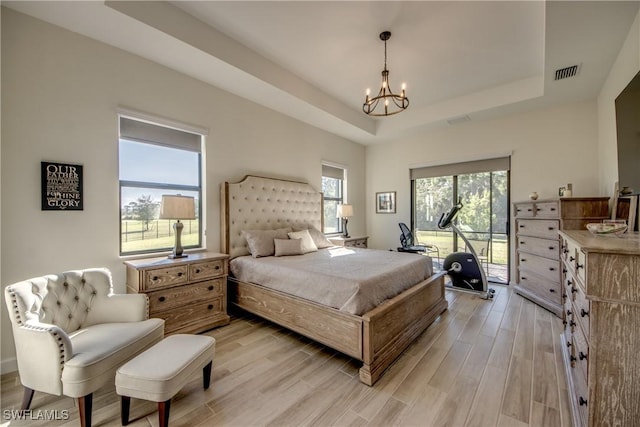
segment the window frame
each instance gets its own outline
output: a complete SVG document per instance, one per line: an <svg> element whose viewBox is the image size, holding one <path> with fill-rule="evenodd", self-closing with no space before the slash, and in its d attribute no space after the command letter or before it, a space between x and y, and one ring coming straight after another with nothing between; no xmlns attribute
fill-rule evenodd
<svg viewBox="0 0 640 427"><path fill-rule="evenodd" d="M328 201L331 202L337 202L337 205L347 203L346 191L347 187L347 170L346 166L337 163L322 161L322 167L326 166L330 168L342 170L342 178L337 178L333 176L325 175L324 170L322 173L321 179L328 178L339 180L339 197L329 197L325 195L324 188L324 182L322 186L323 200L323 204ZM334 232L326 232L326 222L323 217L323 233L330 236L336 236L344 233L343 221L338 221L338 230Z"/></svg>
<svg viewBox="0 0 640 427"><path fill-rule="evenodd" d="M118 170L119 228L119 256L125 257L149 254L161 255L172 251L174 246L123 252L123 245L123 189L130 188L138 188L154 190L165 190L169 192L176 193L181 191L185 192L196 193L198 198L197 209L197 217L194 221L198 221L198 240L196 245L184 245L185 250L205 249L204 239L205 231L204 210L205 202L203 198L205 193L203 177L204 143L207 132L187 125L183 126L174 122L169 123L165 120L159 119L155 120L147 115L143 118L138 115L118 113L118 163L121 161L120 145L122 140L142 144L157 145L168 149L189 151L197 154L197 185L179 184L174 184L167 182L153 182L130 180L124 180L119 177L122 171ZM123 118L163 128L167 128L186 133L195 134L199 137L199 145L198 150L190 150L177 144L173 145L169 143L150 140L146 141L121 136L120 130Z"/></svg>

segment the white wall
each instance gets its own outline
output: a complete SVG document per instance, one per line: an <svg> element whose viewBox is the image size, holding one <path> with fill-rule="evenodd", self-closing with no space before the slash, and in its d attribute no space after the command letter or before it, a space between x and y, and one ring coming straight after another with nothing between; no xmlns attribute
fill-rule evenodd
<svg viewBox="0 0 640 427"><path fill-rule="evenodd" d="M511 202L526 200L532 191L537 191L541 199L557 197L558 187L570 182L573 186L573 196L599 196L597 165L597 113L595 100L539 110L483 122L468 122L445 129L419 135L389 144L367 147L367 229L372 247L385 249L398 247L398 222L410 223L410 191L409 168L422 164L444 164L476 159L497 157L511 153ZM374 194L380 191L397 191L397 214L375 214Z"/></svg>
<svg viewBox="0 0 640 427"><path fill-rule="evenodd" d="M116 292L125 292L125 270L118 252L119 236L117 122L116 107L122 106L210 129L206 147L206 245L211 251L220 249L219 185L226 180L236 181L248 173L305 180L320 189L322 159L348 166L349 200L359 214L348 224L353 235L365 232L364 197L365 150L362 146L302 123L139 57L2 7L2 173L1 282L4 286L19 280L69 269L103 266L113 270ZM84 211L40 211L40 163L44 160L84 164ZM14 352L6 306L2 301L2 371L11 370Z"/></svg>
<svg viewBox="0 0 640 427"><path fill-rule="evenodd" d="M614 183L618 181L617 146L617 139L615 105L615 99L631 80L640 70L640 12L639 12L599 94L597 101L598 109L598 151L600 159L599 169L600 173L600 189L604 192L613 192Z"/></svg>

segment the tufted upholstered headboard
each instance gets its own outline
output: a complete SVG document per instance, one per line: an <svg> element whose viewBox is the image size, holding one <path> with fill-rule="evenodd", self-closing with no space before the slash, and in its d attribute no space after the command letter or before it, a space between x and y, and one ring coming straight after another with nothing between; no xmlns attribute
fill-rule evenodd
<svg viewBox="0 0 640 427"><path fill-rule="evenodd" d="M242 233L243 230L273 229L288 227L301 229L313 226L322 232L323 226L323 200L322 193L317 191L307 183L247 175L240 183L224 182L221 187L221 249L232 258L249 254L247 243Z"/></svg>

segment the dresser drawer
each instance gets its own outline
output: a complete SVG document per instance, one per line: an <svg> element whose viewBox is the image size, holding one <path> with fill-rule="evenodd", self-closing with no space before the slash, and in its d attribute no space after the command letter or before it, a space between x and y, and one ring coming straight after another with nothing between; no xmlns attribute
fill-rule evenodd
<svg viewBox="0 0 640 427"><path fill-rule="evenodd" d="M556 304L561 304L561 285L556 281L551 281L540 277L530 272L520 270L519 273L519 282L520 286L525 288L529 291L547 300Z"/></svg>
<svg viewBox="0 0 640 427"><path fill-rule="evenodd" d="M551 201L547 202L539 202L535 204L535 215L538 217L553 218L557 218L559 215L559 206L557 201Z"/></svg>
<svg viewBox="0 0 640 427"><path fill-rule="evenodd" d="M226 274L225 269L226 262L222 258L217 260L213 260L191 264L188 265L189 271L189 277L190 281L194 281L206 279L224 275Z"/></svg>
<svg viewBox="0 0 640 427"><path fill-rule="evenodd" d="M558 239L559 221L557 220L525 220L517 220L517 236L527 236L538 237L548 239Z"/></svg>
<svg viewBox="0 0 640 427"><path fill-rule="evenodd" d="M590 333L590 301L586 299L586 297L580 286L576 286L575 299L573 303L574 306L575 316L577 320L581 325L584 332L588 337Z"/></svg>
<svg viewBox="0 0 640 427"><path fill-rule="evenodd" d="M148 293L150 306L150 315L203 300L209 299L223 295L224 278L219 278L190 285L186 285L152 292Z"/></svg>
<svg viewBox="0 0 640 427"><path fill-rule="evenodd" d="M586 378L583 374L581 369L577 367L571 369L575 393L574 397L580 420L578 425L587 426L588 424L588 417L589 391Z"/></svg>
<svg viewBox="0 0 640 427"><path fill-rule="evenodd" d="M537 275L559 284L560 278L559 267L560 263L559 261L546 258L531 254L518 252L518 257L519 267L521 271L525 271L532 272Z"/></svg>
<svg viewBox="0 0 640 427"><path fill-rule="evenodd" d="M559 251L559 241L556 239L552 240L526 236L518 236L518 248L519 250L535 254L544 257L554 259L558 259Z"/></svg>
<svg viewBox="0 0 640 427"><path fill-rule="evenodd" d="M165 336L177 332L184 332L198 330L206 330L208 325L212 325L216 323L220 317L227 317L224 310L223 297L217 297L208 301L191 304L167 311L162 313L161 317L165 320Z"/></svg>
<svg viewBox="0 0 640 427"><path fill-rule="evenodd" d="M176 266L157 269L153 269L145 271L144 276L144 283L143 290L149 290L158 289L188 283L187 265L179 265L181 266Z"/></svg>
<svg viewBox="0 0 640 427"><path fill-rule="evenodd" d="M367 239L357 239L355 240L346 241L344 246L350 247L367 248Z"/></svg>
<svg viewBox="0 0 640 427"><path fill-rule="evenodd" d="M517 218L531 218L535 216L535 205L532 201L531 203L519 203L514 205L515 209L514 216Z"/></svg>
<svg viewBox="0 0 640 427"><path fill-rule="evenodd" d="M576 363L577 368L581 370L584 378L588 378L588 357L589 349L587 341L583 332L581 328L577 327L576 328L573 334L575 346L575 351ZM580 316L575 313L573 318L575 319Z"/></svg>

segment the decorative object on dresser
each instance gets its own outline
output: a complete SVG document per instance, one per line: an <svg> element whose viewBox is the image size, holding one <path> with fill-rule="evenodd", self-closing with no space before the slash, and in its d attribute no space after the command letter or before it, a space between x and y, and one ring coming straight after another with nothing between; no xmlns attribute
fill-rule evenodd
<svg viewBox="0 0 640 427"><path fill-rule="evenodd" d="M219 253L208 252L191 254L189 258L175 259L155 258L125 261L127 272L127 290L131 293L144 293L149 296L150 316L165 319L165 334L184 333L196 333L208 330L214 327L228 324L226 280L228 272L228 255Z"/></svg>
<svg viewBox="0 0 640 427"><path fill-rule="evenodd" d="M516 252L517 262L515 291L562 318L561 280L559 230L586 230L586 224L609 218L608 197L579 197L513 203L516 228Z"/></svg>
<svg viewBox="0 0 640 427"><path fill-rule="evenodd" d="M180 219L195 219L195 202L193 197L184 196L177 194L179 195L162 195L159 219L175 219L176 221L173 227L175 231L175 244L172 253L167 257L172 258L181 258L189 256L183 253L183 248L181 242L181 234L184 226L180 221Z"/></svg>
<svg viewBox="0 0 640 427"><path fill-rule="evenodd" d="M367 248L368 246L368 236L354 236L350 237L333 237L327 238L331 243L337 246Z"/></svg>
<svg viewBox="0 0 640 427"><path fill-rule="evenodd" d="M342 204L337 206L336 217L341 219L343 222L343 235L346 239L350 237L347 229L348 219L353 216L353 206L348 204Z"/></svg>
<svg viewBox="0 0 640 427"><path fill-rule="evenodd" d="M596 236L587 231L560 231L562 252L565 322L565 329L561 335L563 359L567 375L568 389L574 426L637 426L640 418L640 320L640 237L637 233L627 234L622 237L606 236Z"/></svg>

